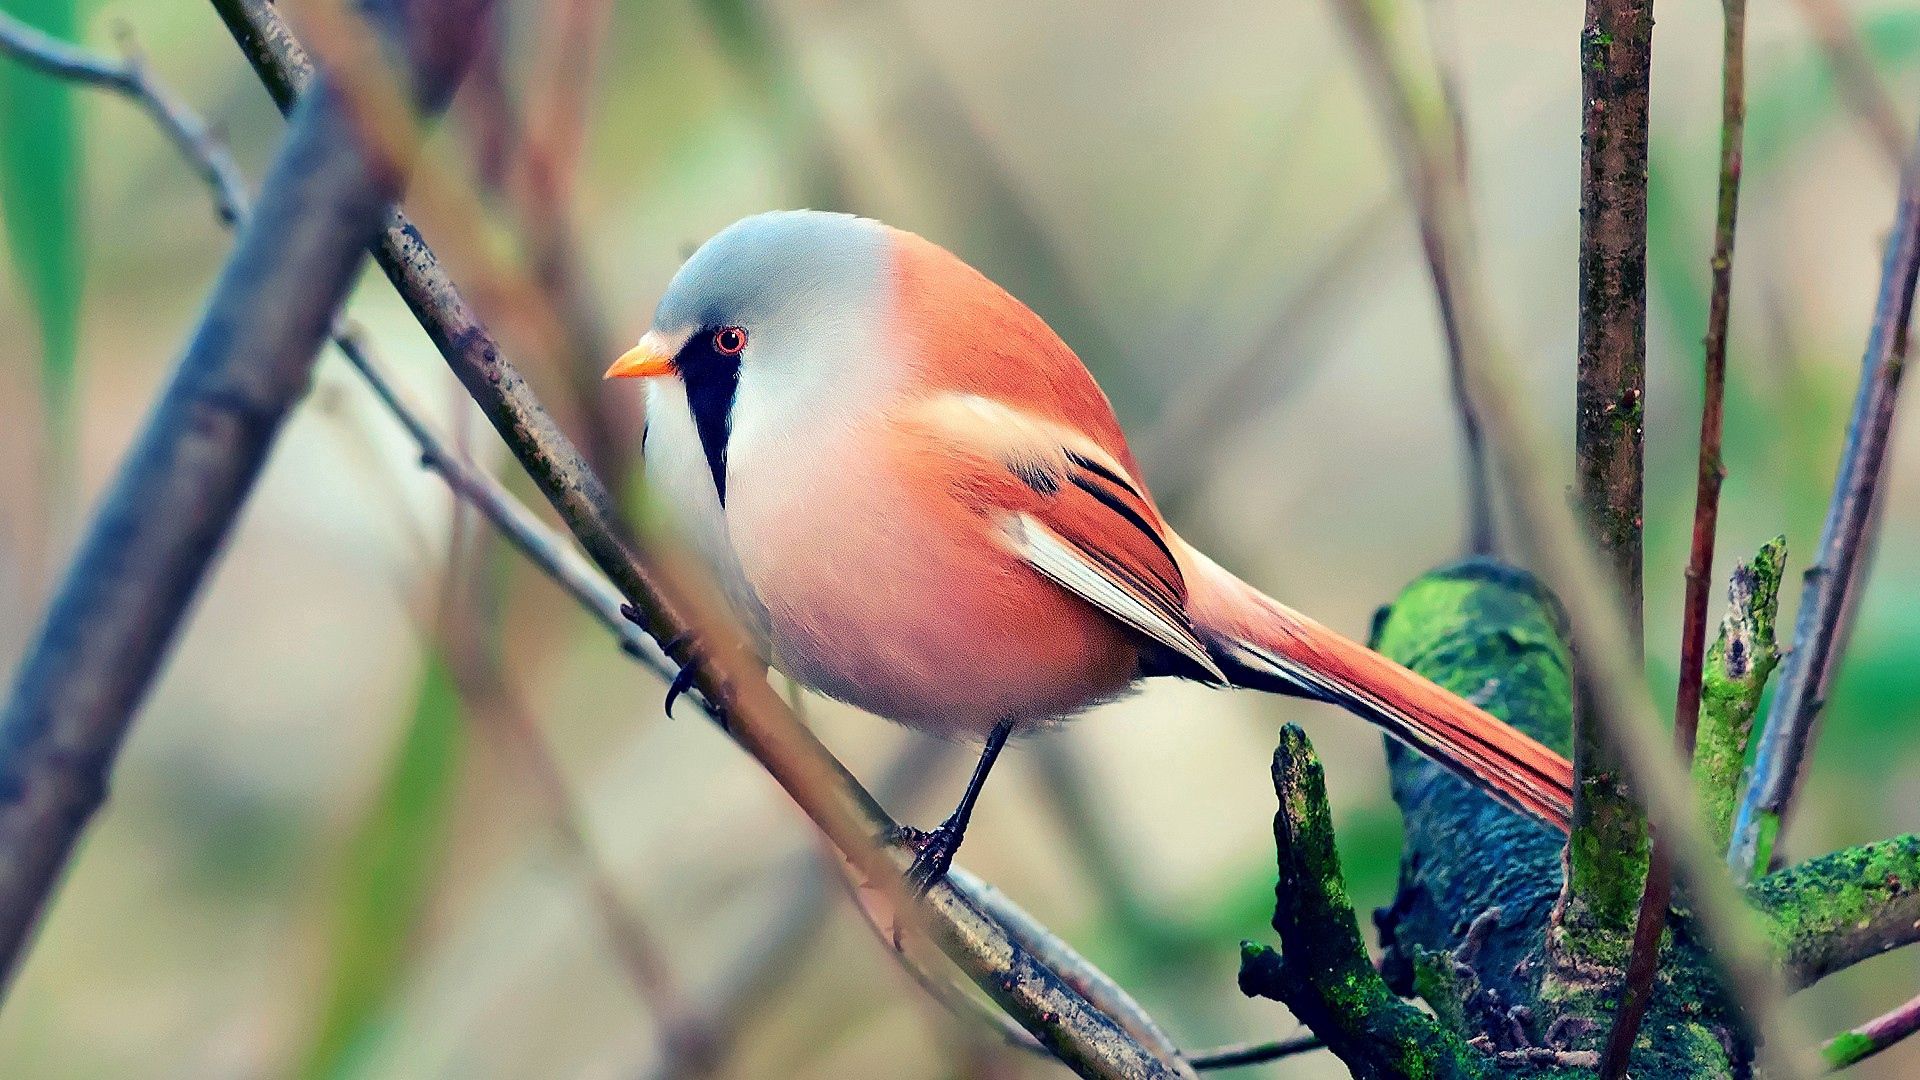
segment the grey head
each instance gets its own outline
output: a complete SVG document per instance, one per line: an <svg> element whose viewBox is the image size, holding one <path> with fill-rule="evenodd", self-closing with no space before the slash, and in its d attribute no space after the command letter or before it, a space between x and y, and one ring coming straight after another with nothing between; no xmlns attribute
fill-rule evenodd
<svg viewBox="0 0 1920 1080"><path fill-rule="evenodd" d="M815 418L840 397L851 358L876 356L877 323L885 293L891 241L887 227L868 218L809 210L767 212L740 220L704 243L675 275L657 305L650 340L673 357L718 495L725 503L727 449L742 427L784 425Z"/></svg>

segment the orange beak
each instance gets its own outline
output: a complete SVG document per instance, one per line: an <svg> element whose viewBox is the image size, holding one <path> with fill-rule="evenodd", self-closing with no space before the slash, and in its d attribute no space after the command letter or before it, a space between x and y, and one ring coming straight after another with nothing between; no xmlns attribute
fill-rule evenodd
<svg viewBox="0 0 1920 1080"><path fill-rule="evenodd" d="M605 373L604 378L648 378L679 374L672 355L660 346L654 334L650 332L642 337L637 345L619 357Z"/></svg>

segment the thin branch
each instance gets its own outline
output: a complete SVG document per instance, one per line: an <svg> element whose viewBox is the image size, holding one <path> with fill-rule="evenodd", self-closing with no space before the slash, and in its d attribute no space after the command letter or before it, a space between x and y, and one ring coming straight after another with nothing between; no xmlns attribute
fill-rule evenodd
<svg viewBox="0 0 1920 1080"><path fill-rule="evenodd" d="M47 75L107 90L133 100L150 114L158 126L214 192L216 212L223 223L234 228L248 213L247 187L233 159L212 129L173 93L150 76L142 57L129 38L123 38L124 57L116 60L67 43L46 34L5 13L0 13L0 52Z"/></svg>
<svg viewBox="0 0 1920 1080"><path fill-rule="evenodd" d="M1835 76L1841 92L1890 166L1898 171L1906 157L1910 141L1897 104L1877 74L1842 0L1796 0L1796 4Z"/></svg>
<svg viewBox="0 0 1920 1080"><path fill-rule="evenodd" d="M1705 842L1687 776L1673 759L1670 738L1647 697L1637 641L1615 592L1565 505L1565 484L1536 406L1520 392L1515 362L1496 337L1483 283L1479 279L1464 207L1444 175L1427 175L1412 87L1421 85L1421 76L1395 63L1386 45L1381 12L1364 0L1338 0L1337 9L1366 62L1362 64L1402 168L1419 174L1409 182L1441 192L1431 204L1453 276L1470 389L1481 410L1521 535L1546 581L1565 606L1583 663L1590 670L1597 718L1616 745L1657 830L1673 844L1676 867L1689 888L1694 922L1730 977L1726 982L1756 1030L1770 1033L1760 1052L1780 1076L1808 1075L1812 1068L1799 1019L1787 1011L1771 952L1754 927L1751 913L1724 873L1719 857Z"/></svg>
<svg viewBox="0 0 1920 1080"><path fill-rule="evenodd" d="M831 754L794 719L748 656L738 631L671 560L654 553L644 562L618 533L610 497L458 294L419 234L396 211L375 255L458 376L599 568L616 584L656 640L676 644L677 658L693 664L696 685L720 726L759 762L873 887L887 896L908 933L923 928L975 982L1074 1069L1088 1076L1177 1075L1055 974L1009 940L998 924L948 886L936 886L919 905L907 898L901 874L912 853L896 841L896 824ZM305 82L298 53L272 5L259 0L213 0L266 84L289 91Z"/></svg>
<svg viewBox="0 0 1920 1080"><path fill-rule="evenodd" d="M490 475L475 469L446 447L404 399L368 353L356 327L342 325L333 342L386 409L407 432L420 451L422 465L441 476L456 494L469 503L521 553L617 639L622 649L662 678L670 681L678 669L654 641L621 614L622 597L605 576L584 561L573 544L552 530Z"/></svg>
<svg viewBox="0 0 1920 1080"><path fill-rule="evenodd" d="M1187 1061L1197 1071L1221 1070L1266 1063L1325 1048L1325 1043L1319 1036L1308 1033L1290 1039L1272 1042L1235 1044L1188 1055Z"/></svg>
<svg viewBox="0 0 1920 1080"><path fill-rule="evenodd" d="M1833 1070L1849 1067L1877 1054L1920 1030L1920 996L1916 996L1894 1009L1827 1042L1822 1049L1822 1056Z"/></svg>
<svg viewBox="0 0 1920 1080"><path fill-rule="evenodd" d="M1864 356L1862 376L1839 465L1838 473L1813 565L1806 573L1791 647L1756 750L1753 779L1741 803L1728 858L1739 876L1749 877L1767 870L1786 818L1803 780L1817 732L1817 722L1852 624L1854 594L1863 577L1874 539L1875 507L1888 456L1890 433L1903 369L1916 280L1920 275L1920 153L1918 149L1903 169L1895 221L1885 249L1880 290Z"/></svg>
<svg viewBox="0 0 1920 1080"><path fill-rule="evenodd" d="M1722 441L1731 287L1746 106L1744 68L1745 0L1722 0L1723 18L1722 118L1715 234L1710 262L1711 286L1708 323L1704 342L1703 397L1696 475L1696 495L1690 554L1684 577L1683 621L1673 735L1681 762L1691 767L1700 715L1708 610L1721 487L1725 476ZM1600 1065L1601 1080L1617 1080L1624 1075L1634 1041L1650 1001L1673 885L1672 853L1656 838L1638 908L1624 990Z"/></svg>
<svg viewBox="0 0 1920 1080"><path fill-rule="evenodd" d="M106 772L217 550L247 498L287 412L304 390L317 352L363 258L362 250L405 178L404 166L362 145L331 79L298 108L251 221L240 237L168 387L120 468L21 667L0 724L0 867L0 978L9 978L81 831L104 800ZM388 5L374 6L387 26L408 25L423 107L440 104L457 81L470 39L460 24L489 0L410 4L403 19Z"/></svg>
<svg viewBox="0 0 1920 1080"><path fill-rule="evenodd" d="M1062 939L1052 933L998 889L969 872L961 871L955 887L1004 927L1010 938L1073 986L1095 1006L1116 1020L1133 1038L1166 1061L1182 1061L1181 1052L1150 1014L1126 991Z"/></svg>

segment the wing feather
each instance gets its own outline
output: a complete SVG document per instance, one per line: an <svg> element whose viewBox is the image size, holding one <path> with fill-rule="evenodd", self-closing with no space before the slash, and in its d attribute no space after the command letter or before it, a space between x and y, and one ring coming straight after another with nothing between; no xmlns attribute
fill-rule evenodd
<svg viewBox="0 0 1920 1080"><path fill-rule="evenodd" d="M1186 586L1157 509L1119 463L1090 441L1056 424L982 398L953 394L924 406L921 416L974 452L986 454L1018 482L1017 498L1000 508L1002 530L1015 553L1037 572L1153 642L1192 663L1206 677L1225 685L1226 679L1193 628L1186 610Z"/></svg>

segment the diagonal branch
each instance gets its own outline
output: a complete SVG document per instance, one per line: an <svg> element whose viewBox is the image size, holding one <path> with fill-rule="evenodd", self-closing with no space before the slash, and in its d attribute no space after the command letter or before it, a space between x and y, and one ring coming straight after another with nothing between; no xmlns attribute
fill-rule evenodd
<svg viewBox="0 0 1920 1080"><path fill-rule="evenodd" d="M978 985L1075 1070L1089 1076L1174 1076L1185 1066L1158 1059L1051 970L1012 942L997 922L950 886L935 887L920 905L906 898L901 875L911 853L893 838L898 828L868 793L791 714L750 661L736 627L713 614L718 610L667 558L642 559L617 531L611 498L464 301L416 230L396 210L374 254L454 371L595 563L645 621L647 631L679 661L694 663L695 683L721 727L767 770L874 889L886 894L909 931L923 929ZM261 0L213 0L243 49L277 99L292 95L311 75L304 56L271 5Z"/></svg>
<svg viewBox="0 0 1920 1080"><path fill-rule="evenodd" d="M403 163L384 159L362 144L333 83L324 81L297 109L251 222L243 232L171 381L111 485L24 660L0 719L0 939L0 980L9 978L82 829L104 800L106 777L125 733L224 538L250 492L287 412L304 391L317 351L363 259L363 250L405 177ZM488 0L375 4L372 11L410 47L425 107L443 105L471 51L470 19Z"/></svg>
<svg viewBox="0 0 1920 1080"><path fill-rule="evenodd" d="M1741 803L1728 856L1737 873L1749 878L1768 869L1781 828L1803 781L1820 714L1852 624L1854 595L1865 573L1874 538L1875 504L1887 461L1892 423L1903 369L1916 282L1920 275L1920 152L1916 150L1903 169L1894 225L1885 247L1880 290L1864 356L1862 375L1819 545L1805 579L1790 650L1783 666L1781 681L1758 740L1753 779Z"/></svg>
<svg viewBox="0 0 1920 1080"><path fill-rule="evenodd" d="M1842 94L1893 170L1898 170L1905 158L1910 141L1897 104L1878 75L1842 0L1796 0L1796 4L1833 72Z"/></svg>

